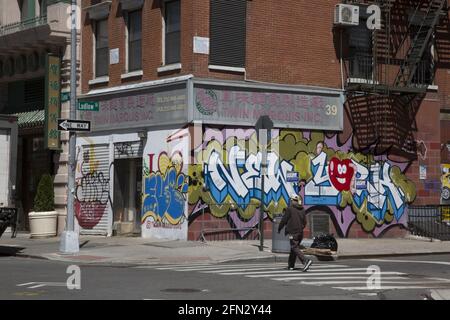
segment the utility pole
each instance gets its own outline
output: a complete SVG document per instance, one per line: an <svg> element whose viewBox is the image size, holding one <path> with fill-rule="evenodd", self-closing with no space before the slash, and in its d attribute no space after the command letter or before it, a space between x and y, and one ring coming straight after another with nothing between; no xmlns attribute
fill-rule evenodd
<svg viewBox="0 0 450 320"><path fill-rule="evenodd" d="M66 230L61 234L60 253L71 254L79 252L79 241L78 234L74 229L74 203L75 181L75 173L76 159L75 155L76 151L76 131L69 131L69 152L68 175L67 202L67 215ZM71 52L70 85L70 120L76 120L76 108L77 72L77 0L71 0Z"/></svg>

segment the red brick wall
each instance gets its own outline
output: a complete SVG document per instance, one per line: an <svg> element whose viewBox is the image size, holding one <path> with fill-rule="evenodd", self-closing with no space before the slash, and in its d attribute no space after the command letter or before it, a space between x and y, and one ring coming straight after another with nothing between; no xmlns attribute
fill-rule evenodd
<svg viewBox="0 0 450 320"><path fill-rule="evenodd" d="M124 19L118 0L113 0L108 21L110 49L118 48L120 53L120 64L110 65L109 74L110 80L108 84L95 85L99 87L114 86L132 82L146 81L178 75L193 74L198 77L209 77L221 79L258 81L331 87L341 87L340 68L333 44L332 19L335 1L321 1L320 3L294 0L289 0L281 2L272 0L248 1L247 24L246 74L208 70L209 55L193 53L193 36L209 37L209 1L199 0L181 1L181 58L182 70L158 74L157 70L162 64L162 14L161 1L146 0L143 10L142 44L143 48L143 76L122 81L121 76L125 69L125 26ZM82 89L84 93L96 87L87 85L88 81L93 79L93 55L92 23L88 18L87 10L82 12L82 50L83 64ZM92 4L92 0L83 0L83 9Z"/></svg>
<svg viewBox="0 0 450 320"><path fill-rule="evenodd" d="M418 129L416 135L416 139L425 143L426 149L426 153L423 158L420 154L418 160L414 162L406 172L406 175L415 183L417 195L414 204L418 205L435 204L439 204L440 200L440 150L440 112L438 94L428 94L426 98L422 104L416 117ZM419 174L419 165L425 165L427 169L427 175L425 180L421 180Z"/></svg>

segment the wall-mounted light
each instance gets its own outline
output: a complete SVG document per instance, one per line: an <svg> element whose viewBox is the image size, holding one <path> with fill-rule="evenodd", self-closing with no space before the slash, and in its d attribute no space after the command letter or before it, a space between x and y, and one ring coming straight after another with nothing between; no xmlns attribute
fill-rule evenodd
<svg viewBox="0 0 450 320"><path fill-rule="evenodd" d="M138 133L138 137L141 139L147 139L147 131L139 131Z"/></svg>

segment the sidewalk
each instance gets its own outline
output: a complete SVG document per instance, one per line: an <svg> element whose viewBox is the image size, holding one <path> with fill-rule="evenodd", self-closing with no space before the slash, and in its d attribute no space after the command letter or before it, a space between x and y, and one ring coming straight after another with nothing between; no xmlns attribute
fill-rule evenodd
<svg viewBox="0 0 450 320"><path fill-rule="evenodd" d="M12 255L86 264L91 263L101 264L138 265L200 263L213 263L237 261L260 261L283 262L287 261L288 253L272 253L272 239L265 239L263 252L259 250L259 240L239 241L213 241L204 243L197 241L172 241L140 238L136 237L104 237L80 236L80 252L75 255L63 255L59 253L59 238L39 239L30 239L29 234L19 233L17 238L11 239L9 233L5 233L0 239L0 255ZM334 259L344 259L378 257L424 254L435 254L450 253L450 242L432 241L422 238L411 237L400 239L338 239L338 252ZM312 240L306 239L302 243L307 247L311 244Z"/></svg>

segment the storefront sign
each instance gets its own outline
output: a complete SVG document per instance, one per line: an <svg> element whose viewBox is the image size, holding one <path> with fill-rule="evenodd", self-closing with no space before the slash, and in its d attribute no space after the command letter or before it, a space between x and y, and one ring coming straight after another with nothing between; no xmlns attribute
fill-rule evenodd
<svg viewBox="0 0 450 320"><path fill-rule="evenodd" d="M61 99L60 86L60 58L52 55L47 55L46 66L46 88L45 129L45 147L51 150L60 150L60 134L58 130L58 119L60 116L60 103Z"/></svg>
<svg viewBox="0 0 450 320"><path fill-rule="evenodd" d="M179 86L177 88L141 93L116 95L107 99L103 98L99 98L99 112L87 111L78 111L78 119L91 121L92 126L91 131L97 131L126 128L133 128L153 125L176 124L182 124L187 123L187 89ZM91 102L95 98L88 98Z"/></svg>
<svg viewBox="0 0 450 320"><path fill-rule="evenodd" d="M194 91L194 120L210 123L253 126L260 116L267 115L274 122L274 126L280 128L291 128L333 130L343 130L343 104L339 93L320 94L313 92L293 92L267 91L248 89L224 89L196 87Z"/></svg>

